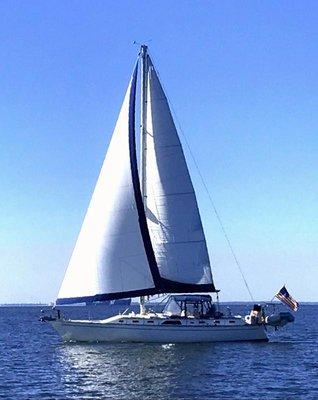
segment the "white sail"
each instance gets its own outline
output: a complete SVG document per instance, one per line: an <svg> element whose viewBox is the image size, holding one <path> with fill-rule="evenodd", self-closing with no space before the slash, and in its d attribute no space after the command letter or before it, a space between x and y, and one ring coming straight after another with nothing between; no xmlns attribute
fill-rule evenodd
<svg viewBox="0 0 318 400"><path fill-rule="evenodd" d="M194 191L179 138L171 114L168 103L155 70L149 58L147 103L146 146L146 211L148 227L159 272L161 277L171 281L194 285L211 285L210 291L214 289L207 247Z"/></svg>
<svg viewBox="0 0 318 400"><path fill-rule="evenodd" d="M134 117L134 95L136 84L136 70L134 76L130 82L108 150L87 212L63 282L58 295L58 303L93 300L104 300L108 298L125 297L132 295L139 295L138 291L154 288L154 284L148 263L140 230L132 177L131 152L129 129L133 129L129 119ZM133 108L131 103L133 89Z"/></svg>

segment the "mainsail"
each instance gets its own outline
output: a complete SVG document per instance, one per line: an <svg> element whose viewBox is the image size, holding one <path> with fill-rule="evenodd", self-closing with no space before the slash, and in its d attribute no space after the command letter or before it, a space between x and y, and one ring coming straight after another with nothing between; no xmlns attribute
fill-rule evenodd
<svg viewBox="0 0 318 400"><path fill-rule="evenodd" d="M148 70L148 77L146 143L146 211L149 230L160 275L165 286L170 286L172 291L214 291L210 265L204 233L193 187L179 138L172 118L167 99L165 95L156 72L149 56L147 60Z"/></svg>
<svg viewBox="0 0 318 400"><path fill-rule="evenodd" d="M146 151L143 168L147 171L143 189L147 196L141 194L137 163L135 139L135 99L137 72L136 66L128 88L100 174L57 299L57 304L98 301L148 295L158 293L189 292L215 292L204 234L195 195L180 142L167 101L155 70L149 56L145 55L142 60L148 87L144 97L147 102L145 123Z"/></svg>

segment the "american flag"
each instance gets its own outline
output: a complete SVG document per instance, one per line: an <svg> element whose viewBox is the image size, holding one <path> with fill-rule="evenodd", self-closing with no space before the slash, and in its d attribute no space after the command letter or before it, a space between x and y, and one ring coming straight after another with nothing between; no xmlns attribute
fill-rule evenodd
<svg viewBox="0 0 318 400"><path fill-rule="evenodd" d="M276 297L294 311L297 311L299 304L289 293L284 285L280 290L275 296Z"/></svg>

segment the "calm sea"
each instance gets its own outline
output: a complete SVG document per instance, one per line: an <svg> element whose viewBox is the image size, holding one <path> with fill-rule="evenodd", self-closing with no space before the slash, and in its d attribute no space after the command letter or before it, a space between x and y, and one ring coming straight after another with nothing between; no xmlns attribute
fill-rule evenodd
<svg viewBox="0 0 318 400"><path fill-rule="evenodd" d="M62 400L75 399L253 399L318 399L318 305L303 305L297 313L295 323L284 328L267 343L227 343L162 345L156 344L63 344L53 330L46 324L37 321L41 310L37 307L0 307L0 399L58 399ZM244 312L245 306L233 306L234 312ZM87 312L84 308L77 308L77 312L86 316ZM116 313L115 309L107 309L111 313Z"/></svg>

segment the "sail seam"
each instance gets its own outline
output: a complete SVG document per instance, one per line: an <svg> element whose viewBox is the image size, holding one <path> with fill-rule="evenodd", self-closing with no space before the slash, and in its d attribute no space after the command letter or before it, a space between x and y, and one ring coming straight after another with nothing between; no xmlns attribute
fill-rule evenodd
<svg viewBox="0 0 318 400"><path fill-rule="evenodd" d="M206 241L202 240L190 240L188 241L170 241L169 244L174 245L182 244L193 243L203 243ZM160 242L166 244L169 242Z"/></svg>
<svg viewBox="0 0 318 400"><path fill-rule="evenodd" d="M194 191L190 191L192 192L177 192L164 194L160 195L156 195L155 197L157 198L160 197L166 197L180 195L185 195L194 194Z"/></svg>

